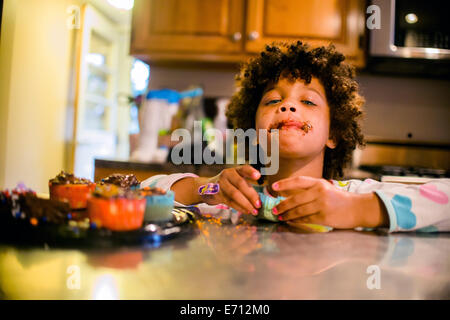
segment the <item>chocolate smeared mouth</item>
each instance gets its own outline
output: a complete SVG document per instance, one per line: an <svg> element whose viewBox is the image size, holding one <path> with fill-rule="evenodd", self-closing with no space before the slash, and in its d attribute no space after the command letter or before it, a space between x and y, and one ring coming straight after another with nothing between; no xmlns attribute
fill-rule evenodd
<svg viewBox="0 0 450 320"><path fill-rule="evenodd" d="M310 122L308 121L303 122L299 121L289 120L283 120L281 121L276 123L272 125L271 124L270 130L273 129L277 129L279 130L292 127L302 130L306 133L308 133L313 128Z"/></svg>

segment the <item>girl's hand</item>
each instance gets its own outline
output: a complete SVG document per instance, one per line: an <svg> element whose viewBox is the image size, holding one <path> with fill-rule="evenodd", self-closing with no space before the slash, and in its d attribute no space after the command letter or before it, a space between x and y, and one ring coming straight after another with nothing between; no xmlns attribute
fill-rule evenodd
<svg viewBox="0 0 450 320"><path fill-rule="evenodd" d="M205 179L206 178L200 178L197 182L198 187L207 183L218 183L220 188L218 193L213 195L201 195L201 200L207 204L214 205L223 203L243 213L247 213L257 215L258 210L261 206L261 202L257 193L249 181L251 181L256 184L256 182L261 176L260 172L249 165L245 165L235 168L224 169L221 173L214 177Z"/></svg>
<svg viewBox="0 0 450 320"><path fill-rule="evenodd" d="M299 176L280 180L272 185L272 189L276 191L288 191L292 194L274 208L273 213L279 216L279 220L286 221L290 224L307 223L319 224L341 229L350 229L358 227L369 227L386 226L388 219L386 210L378 198L374 193L364 194L356 194L341 190L325 179L321 179L303 176Z"/></svg>

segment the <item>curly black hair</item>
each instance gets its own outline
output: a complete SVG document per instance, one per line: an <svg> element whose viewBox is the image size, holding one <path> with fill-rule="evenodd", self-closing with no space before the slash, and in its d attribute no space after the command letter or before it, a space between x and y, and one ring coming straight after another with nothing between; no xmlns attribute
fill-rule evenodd
<svg viewBox="0 0 450 320"><path fill-rule="evenodd" d="M357 145L366 146L359 121L363 115L362 107L365 103L364 99L358 92L359 86L355 79L355 71L353 67L344 62L345 56L337 51L333 45L311 48L308 44L298 41L293 43L285 42L275 42L268 46L256 57L243 64L240 72L236 77L238 90L233 96L227 109L226 115L235 128L240 128L244 129L255 128L255 115L264 91L269 83L277 83L280 77L288 76L294 79L303 79L308 85L313 77L317 78L324 87L328 104L330 109L330 134L336 143L336 148L332 149L326 147L322 177L326 179L335 179L343 176L343 169L352 161L352 152Z"/></svg>

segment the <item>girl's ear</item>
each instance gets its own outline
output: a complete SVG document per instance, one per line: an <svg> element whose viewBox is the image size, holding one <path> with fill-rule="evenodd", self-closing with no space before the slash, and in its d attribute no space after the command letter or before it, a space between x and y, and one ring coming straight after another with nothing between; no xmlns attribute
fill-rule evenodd
<svg viewBox="0 0 450 320"><path fill-rule="evenodd" d="M337 142L336 144L335 139L330 137L327 141L326 144L327 147L331 149L332 149L336 148Z"/></svg>

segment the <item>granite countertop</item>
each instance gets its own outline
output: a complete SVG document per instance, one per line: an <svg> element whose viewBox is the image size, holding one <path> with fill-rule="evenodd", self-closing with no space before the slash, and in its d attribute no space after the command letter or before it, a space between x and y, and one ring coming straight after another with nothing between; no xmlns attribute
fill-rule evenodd
<svg viewBox="0 0 450 320"><path fill-rule="evenodd" d="M107 298L130 299L365 299L450 299L450 234L433 234L406 233L388 234L380 232L334 231L327 233L307 233L292 229L284 225L258 221L250 216L243 216L236 225L225 219L220 221L213 219L199 220L198 227L193 235L187 238L179 237L152 247L126 247L114 249L67 250L52 248L21 248L10 245L0 244L0 299L88 299ZM74 270L78 270L80 288L70 286ZM375 271L378 276L380 288L369 288L375 275Z"/></svg>

